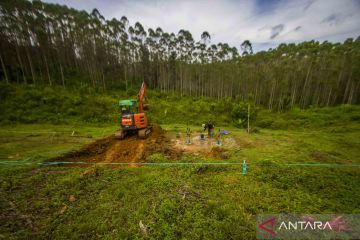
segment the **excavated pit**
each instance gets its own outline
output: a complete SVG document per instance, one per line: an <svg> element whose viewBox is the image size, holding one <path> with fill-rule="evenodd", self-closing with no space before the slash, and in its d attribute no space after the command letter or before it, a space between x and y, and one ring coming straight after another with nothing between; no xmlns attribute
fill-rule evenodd
<svg viewBox="0 0 360 240"><path fill-rule="evenodd" d="M181 155L181 151L178 150L171 147L170 140L165 136L165 131L158 126L153 126L152 130L147 139L140 139L136 136L129 136L122 140L116 139L113 135L96 141L83 147L78 151L68 153L65 155L54 159L54 161L61 162L74 162L74 164L68 164L74 166L81 166L80 162L91 163L130 163L129 166L137 166L137 163L146 162L146 157L154 153L162 153L173 159L178 159ZM76 164L77 161L80 164Z"/></svg>

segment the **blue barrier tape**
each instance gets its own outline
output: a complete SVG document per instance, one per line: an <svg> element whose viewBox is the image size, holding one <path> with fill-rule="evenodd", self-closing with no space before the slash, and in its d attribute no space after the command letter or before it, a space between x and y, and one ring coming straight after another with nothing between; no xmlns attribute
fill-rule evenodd
<svg viewBox="0 0 360 240"><path fill-rule="evenodd" d="M29 158L25 160L1 161L0 159L0 164L7 165L41 165L45 166L60 165L124 165L122 166L131 165L154 166L175 166L198 165L243 165L243 162L163 162L161 163L147 162L90 162L63 161L47 162L28 162ZM360 167L360 164L332 164L310 163L293 163L281 164L253 163L247 163L247 165L268 166L290 166L288 167L297 166L322 167Z"/></svg>

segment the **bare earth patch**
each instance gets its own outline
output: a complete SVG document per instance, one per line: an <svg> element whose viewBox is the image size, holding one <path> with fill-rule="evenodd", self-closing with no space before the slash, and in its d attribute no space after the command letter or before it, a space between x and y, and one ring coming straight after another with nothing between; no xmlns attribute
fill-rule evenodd
<svg viewBox="0 0 360 240"><path fill-rule="evenodd" d="M96 163L130 163L130 166L136 166L136 163L144 162L147 156L157 152L163 153L172 157L178 157L182 153L174 149L170 146L170 142L165 135L165 131L158 126L154 126L150 135L147 139L140 139L136 136L130 136L122 140L116 139L113 135L96 141L83 147L78 151L69 153L63 156L53 159L53 161L70 162L75 162L74 165L80 166L82 164L76 164L76 162Z"/></svg>
<svg viewBox="0 0 360 240"><path fill-rule="evenodd" d="M153 126L152 132L147 139L140 139L136 136L130 136L122 140L116 139L113 135L96 141L85 146L78 151L68 153L60 157L53 159L53 161L66 162L70 162L69 166L89 166L79 162L92 163L127 163L131 167L136 167L140 163L145 162L147 157L155 153L162 153L172 159L177 159L181 158L182 153L185 152L198 156L200 155L209 158L223 160L228 159L228 155L226 152L228 148L238 147L239 145L233 137L222 138L220 146L216 144L216 140L213 138L200 139L200 134L197 135L193 134L190 145L186 142L187 138L185 136L175 137L170 134L166 134L166 132L158 126ZM109 165L116 167L123 166L121 165Z"/></svg>

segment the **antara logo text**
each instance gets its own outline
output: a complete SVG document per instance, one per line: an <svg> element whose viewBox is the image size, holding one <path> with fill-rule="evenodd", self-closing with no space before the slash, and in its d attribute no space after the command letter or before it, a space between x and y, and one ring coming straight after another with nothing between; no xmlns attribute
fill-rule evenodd
<svg viewBox="0 0 360 240"><path fill-rule="evenodd" d="M307 221L287 222L282 221L278 229L280 230L284 229L289 230L310 230L308 229L315 230L332 230L332 228L329 222L324 222L326 223L319 221L311 222Z"/></svg>
<svg viewBox="0 0 360 240"><path fill-rule="evenodd" d="M282 221L279 226L280 227L276 228L276 217L274 217L262 222L261 222L258 227L274 236L276 235L275 229L276 230L332 230L332 226L331 226L330 222L326 221L327 222L317 221Z"/></svg>

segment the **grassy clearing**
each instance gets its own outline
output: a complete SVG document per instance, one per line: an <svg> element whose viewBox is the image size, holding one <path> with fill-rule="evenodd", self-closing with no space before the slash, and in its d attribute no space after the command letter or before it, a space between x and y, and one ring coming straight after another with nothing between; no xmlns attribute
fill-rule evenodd
<svg viewBox="0 0 360 240"><path fill-rule="evenodd" d="M108 135L112 133L116 130L116 126L112 125L104 125L100 124L96 125L79 125L75 124L71 125L30 124L17 124L15 125L3 125L0 130L0 159L9 161L14 160L19 160L31 158L33 160L42 160L57 156L69 151L77 149L81 146L94 140Z"/></svg>
<svg viewBox="0 0 360 240"><path fill-rule="evenodd" d="M239 239L254 239L256 214L265 212L314 213L359 213L359 200L353 196L359 190L359 171L355 169L323 169L315 168L301 169L277 167L260 168L255 166L246 176L239 174L239 169L232 167L190 167L165 168L157 167L146 167L134 169L120 169L98 168L85 175L81 173L86 169L74 168L40 168L36 169L24 168L2 168L2 178L6 179L1 186L1 206L4 210L1 214L1 232L5 238L27 238L31 237L52 238L89 238L93 239L130 238L169 239L188 238L223 239L232 238ZM143 236L139 227L140 220L146 227L148 232Z"/></svg>
<svg viewBox="0 0 360 240"><path fill-rule="evenodd" d="M256 213L360 213L360 200L357 196L360 191L360 167L320 167L312 166L304 167L286 166L285 163L360 163L359 138L360 140L359 123L349 119L348 124L352 129L344 128L337 121L332 126L317 128L313 127L281 130L269 129L262 129L257 133L249 135L244 131L231 127L221 127L231 132L230 137L234 138L239 147L226 146L230 157L227 161L241 161L246 159L249 165L248 175L241 175L241 166L234 165L226 166L181 166L175 167L149 166L137 168L115 169L104 167L81 168L18 166L0 165L0 233L2 238L55 238L122 239L133 238L156 239L202 238L207 239L255 239L255 229ZM113 125L98 126L94 125L36 125L25 125L3 126L0 132L0 151L3 158L21 159L32 156L39 156L28 161L41 161L58 154L62 151L68 151L112 132L117 128ZM203 156L187 155L177 161L208 162L213 160ZM173 133L183 133L188 125L169 124L162 126ZM152 162L162 162L175 161L161 154L155 154L148 159ZM51 143L50 134L39 134L39 132L59 132ZM139 226L140 220L146 229L146 234ZM71 136L72 131L76 131L77 137ZM192 124L193 129L200 128Z"/></svg>
<svg viewBox="0 0 360 240"><path fill-rule="evenodd" d="M247 160L248 163L257 163L267 161L271 161L277 163L352 163L360 164L360 153L359 149L360 143L360 133L357 129L358 125L354 124L354 130L349 130L340 132L334 131L335 127L329 128L317 128L290 130L278 130L262 129L257 133L249 135L245 130L232 127L215 127L217 128L229 130L230 135L223 137L226 143L227 138L235 140L237 147L230 145L223 144L223 147L228 149L230 156L229 161L240 161ZM165 130L184 135L188 126L195 132L194 134L201 132L201 127L197 126L192 126L177 124L162 125Z"/></svg>

